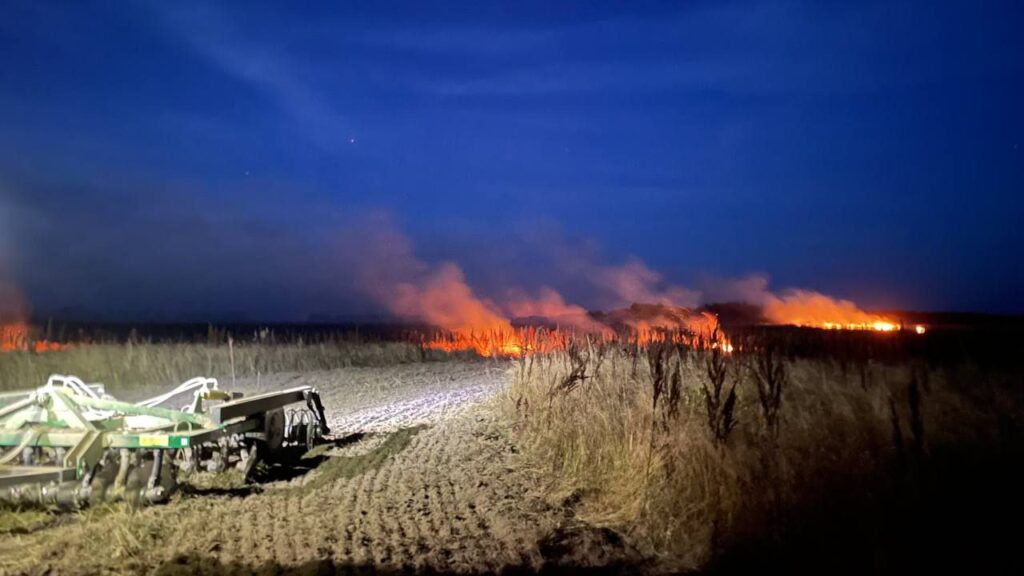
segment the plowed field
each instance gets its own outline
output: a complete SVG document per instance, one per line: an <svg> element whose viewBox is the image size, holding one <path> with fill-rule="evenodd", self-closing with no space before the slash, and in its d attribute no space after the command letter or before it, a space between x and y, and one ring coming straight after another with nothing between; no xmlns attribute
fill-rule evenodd
<svg viewBox="0 0 1024 576"><path fill-rule="evenodd" d="M302 476L251 486L218 482L187 487L169 504L131 511L121 506L91 509L81 514L35 515L0 534L0 571L7 573L309 574L356 573L486 573L515 571L626 570L636 560L616 534L584 525L573 519L572 508L545 497L537 478L521 463L508 429L489 407L487 399L501 388L506 369L502 364L476 362L402 365L388 368L355 368L321 373L287 374L237 383L237 388L252 392L309 383L320 388L336 442L320 465Z"/></svg>

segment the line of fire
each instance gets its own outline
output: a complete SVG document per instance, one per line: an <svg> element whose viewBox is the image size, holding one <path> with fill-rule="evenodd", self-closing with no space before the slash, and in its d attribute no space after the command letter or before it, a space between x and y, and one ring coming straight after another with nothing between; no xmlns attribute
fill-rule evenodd
<svg viewBox="0 0 1024 576"><path fill-rule="evenodd" d="M669 342L697 349L719 349L726 353L733 353L737 348L729 339L729 327L740 325L734 320L723 325L718 315L707 310L694 310L669 305L635 304L629 308L606 313L597 312L589 314L585 325L575 318L534 318L513 320L506 327L470 326L452 329L434 328L404 331L402 338L426 349L447 352L472 352L483 357L513 358L533 354L542 354L565 349L572 341L613 342L641 346L655 342ZM872 315L858 311L856 315L814 322L795 319L791 322L756 322L748 320L745 325L774 325L833 331L852 331L873 332L881 334L907 332L923 335L928 329L924 324L906 324L898 318L881 315ZM28 352L41 354L89 344L89 342L57 341L44 330L36 328L25 320L0 324L0 352Z"/></svg>

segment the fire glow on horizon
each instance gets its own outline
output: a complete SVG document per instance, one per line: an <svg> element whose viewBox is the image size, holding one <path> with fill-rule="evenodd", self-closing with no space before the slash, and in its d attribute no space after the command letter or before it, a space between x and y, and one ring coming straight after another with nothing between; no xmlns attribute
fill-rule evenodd
<svg viewBox="0 0 1024 576"><path fill-rule="evenodd" d="M594 342L609 342L618 341L641 346L668 340L674 343L697 349L720 349L726 353L734 352L735 348L726 335L717 329L717 322L711 329L692 332L668 326L633 329L621 334L609 331L587 333L574 330L557 328L548 330L533 328L518 328L506 330L477 331L473 330L448 330L419 340L420 345L426 349L443 351L448 353L472 351L483 357L517 357L534 354L544 354L564 349L575 339L588 339ZM823 322L817 325L781 323L785 325L824 330L867 331L882 333L893 333L905 329L899 322L880 320L870 323ZM916 325L911 329L918 335L925 334L927 330L924 325Z"/></svg>
<svg viewBox="0 0 1024 576"><path fill-rule="evenodd" d="M545 354L565 349L574 341L588 341L594 343L621 342L636 346L643 346L653 343L666 341L695 348L706 349L718 348L729 354L735 349L723 333L715 331L700 334L674 329L639 329L618 333L607 331L586 333L568 329L540 329L533 327L522 327L509 330L485 331L445 331L420 340L419 344L426 349L450 353L471 351L482 357L513 358L536 354Z"/></svg>
<svg viewBox="0 0 1024 576"><path fill-rule="evenodd" d="M16 352L16 351L41 353L50 352L66 349L70 345L42 340L32 339L29 326L22 321L0 325L0 352Z"/></svg>
<svg viewBox="0 0 1024 576"><path fill-rule="evenodd" d="M512 284L495 293L480 293L456 262L426 262L417 257L411 241L384 215L377 215L361 225L352 227L339 242L337 265L350 273L353 288L400 321L434 326L438 331L411 339L427 349L450 352L473 351L484 357L515 357L566 349L574 340L611 341L640 345L672 339L673 343L732 352L733 347L720 328L718 317L699 308L711 298L751 305L760 310L761 318L749 321L832 330L866 330L883 333L903 330L900 320L863 311L852 301L834 298L813 290L770 291L767 277L756 275L725 281L706 292L671 283L636 257L616 265L577 254L563 263L585 287L585 293L600 296L610 312L592 313L580 302L571 301L549 285L541 284L533 291ZM68 346L34 338L26 321L27 300L12 286L0 291L0 304L15 312L0 315L0 351L57 351ZM542 319L543 329L513 325L514 319ZM925 326L915 326L914 331L923 335Z"/></svg>
<svg viewBox="0 0 1024 576"><path fill-rule="evenodd" d="M603 342L617 341L638 346L671 339L674 343L700 349L717 348L727 353L734 352L734 346L722 330L717 317L709 312L674 306L665 303L635 304L627 309L601 314L589 314L582 307L566 304L560 295L549 289L543 294L544 304L524 304L520 292L516 310L561 312L562 314L531 314L535 316L559 319L557 328L539 330L535 328L512 328L512 321L501 314L501 308L476 297L461 274L451 276L457 287L442 293L459 296L444 303L449 316L467 301L474 312L484 308L492 311L487 323L464 322L456 326L439 326L443 331L420 342L424 348L449 352L474 351L483 357L515 357L564 349L575 339ZM919 335L926 333L926 327L922 325L907 327L898 318L866 312L848 300L836 299L814 291L792 290L777 294L767 291L763 286L749 294L748 299L759 302L763 322L769 325L784 325L832 331L866 331L880 333L894 333L908 329ZM480 318L476 312L468 317ZM430 307L419 306L429 311Z"/></svg>
<svg viewBox="0 0 1024 576"><path fill-rule="evenodd" d="M678 327L646 325L636 326L622 333L605 330L594 332L579 331L571 328L558 328L548 329L532 327L502 328L487 330L460 329L440 331L428 337L424 336L413 340L425 349L442 351L448 353L471 351L482 357L512 358L535 354L544 354L566 349L574 339L588 339L593 342L610 342L617 341L640 346L668 340L674 343L700 349L720 349L726 353L734 353L734 346L718 327L716 318L703 312L698 329ZM0 352L33 352L38 354L68 349L70 345L31 338L29 326L22 322L0 325ZM801 327L830 330L870 331L886 333L903 330L901 323L888 321L877 321L869 324L857 323L826 322L819 325L796 325ZM917 334L924 334L927 329L922 325L915 325L912 330Z"/></svg>

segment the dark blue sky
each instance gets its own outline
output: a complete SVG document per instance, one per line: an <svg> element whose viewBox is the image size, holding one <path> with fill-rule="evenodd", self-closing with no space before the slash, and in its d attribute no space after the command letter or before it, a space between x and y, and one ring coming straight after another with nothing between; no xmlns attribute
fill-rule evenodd
<svg viewBox="0 0 1024 576"><path fill-rule="evenodd" d="M663 275L660 284L700 287L710 277L771 276L771 286L817 289L874 307L1024 312L1024 4L1017 2L710 2L318 3L45 2L7 1L0 9L0 262L40 313L68 310L107 316L304 318L311 314L368 313L378 309L349 279L352 257L365 249L356 230L382 216L408 237L420 264L456 261L477 293L495 298L509 286L553 286L575 303L601 305L592 283L571 270L580 259L609 267L638 259Z"/></svg>

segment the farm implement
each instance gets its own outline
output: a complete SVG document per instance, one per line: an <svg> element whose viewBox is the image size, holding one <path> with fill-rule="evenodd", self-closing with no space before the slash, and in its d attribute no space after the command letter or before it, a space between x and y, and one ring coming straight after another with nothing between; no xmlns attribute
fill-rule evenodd
<svg viewBox="0 0 1024 576"><path fill-rule="evenodd" d="M0 394L0 500L73 508L104 501L125 501L139 505L166 501L177 489L177 474L201 470L218 472L234 466L249 479L258 461L271 461L312 447L329 431L318 391L308 386L248 396L219 389L216 379L195 378L162 395L136 403L121 402L106 394L102 384L86 384L76 377L55 375L41 389ZM173 399L191 393L191 401L179 409L166 407Z"/></svg>

